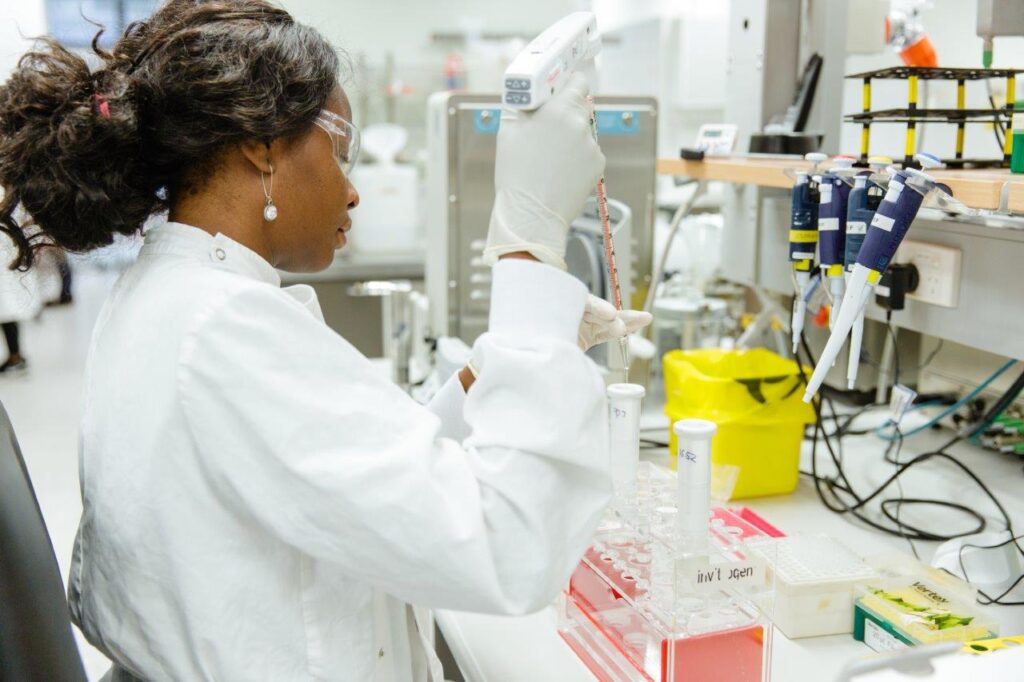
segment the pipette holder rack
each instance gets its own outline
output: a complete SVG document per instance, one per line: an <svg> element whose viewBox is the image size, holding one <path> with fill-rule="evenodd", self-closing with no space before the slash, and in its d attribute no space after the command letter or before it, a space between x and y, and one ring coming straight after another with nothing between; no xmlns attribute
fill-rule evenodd
<svg viewBox="0 0 1024 682"><path fill-rule="evenodd" d="M560 634L599 680L648 680L652 682L699 682L725 680L732 682L762 682L770 679L775 585L764 556L775 547L761 530L726 508L714 507L709 522L709 540L706 551L694 552L683 549L676 533L675 473L641 462L634 491L628 499L620 499L610 508L560 600Z"/></svg>
<svg viewBox="0 0 1024 682"><path fill-rule="evenodd" d="M920 168L913 158L916 152L916 129L918 124L931 123L945 123L957 126L955 158L942 160L949 167L1009 167L1012 148L1011 128L1014 111L1016 76L1024 71L1020 69L949 68L905 67L901 66L848 75L847 79L861 79L863 84L863 103L861 112L845 116L845 121L860 124L862 128L861 139L860 165L867 165L869 155L871 125L881 123L900 123L906 125L904 167ZM1005 124L1002 158L992 159L967 159L963 157L966 123ZM996 78L1005 79L1007 104L1001 107L973 109L966 108L966 81L979 81ZM927 109L918 106L919 81L956 82L957 108ZM907 107L872 110L872 82L880 80L906 80L908 89Z"/></svg>

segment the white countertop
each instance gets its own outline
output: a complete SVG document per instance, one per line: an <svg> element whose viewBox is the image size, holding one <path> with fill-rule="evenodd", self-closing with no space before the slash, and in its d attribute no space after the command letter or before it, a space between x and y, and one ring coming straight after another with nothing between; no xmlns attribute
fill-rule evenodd
<svg viewBox="0 0 1024 682"><path fill-rule="evenodd" d="M468 681L533 682L547 680L588 682L595 679L559 636L554 606L527 617L502 617L440 611L435 617ZM785 533L828 533L862 556L895 551L910 553L906 540L883 534L846 517L829 512L818 499L811 481L803 476L796 491L791 495L734 501L731 505L749 506ZM772 656L772 679L784 682L820 682L835 679L846 661L873 655L869 648L847 635L789 640L776 628ZM952 465L933 460L905 473L902 482L905 496L950 499L976 507L977 511L993 521L987 530L1002 530L995 508L966 476ZM1006 507L1014 522L1024 528L1024 474L1020 460L986 451L970 445L959 444L949 450L987 484ZM844 462L852 484L860 491L871 491L895 470L881 458L886 444L873 435L845 438ZM935 508L915 509L909 507L902 513L905 519L930 529L967 527L971 520ZM989 607L982 610L1000 623L1000 635L1024 634L1024 607ZM924 432L905 441L901 460L934 448L948 440L949 432ZM644 450L641 456L661 464L667 461L667 449ZM927 562L938 543L916 542L921 557ZM818 462L823 471L830 472L826 448L818 446ZM810 467L810 442L805 442L802 470ZM664 441L665 431L644 433ZM1019 589L1014 596L1024 600L1024 589ZM863 423L870 424L870 414Z"/></svg>

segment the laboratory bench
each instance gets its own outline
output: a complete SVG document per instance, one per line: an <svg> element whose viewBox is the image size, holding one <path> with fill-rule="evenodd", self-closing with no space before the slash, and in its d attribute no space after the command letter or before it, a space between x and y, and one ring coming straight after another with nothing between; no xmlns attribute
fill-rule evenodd
<svg viewBox="0 0 1024 682"><path fill-rule="evenodd" d="M559 636L554 605L538 613L522 617L504 617L452 612L436 612L437 623L468 682L592 681L594 677ZM818 498L811 480L803 475L796 491L789 495L739 500L729 504L747 505L786 534L826 533L863 557L896 551L910 554L907 540L883 534L846 517L829 512ZM848 661L873 655L871 649L848 634L789 640L776 627L773 634L772 679L781 682L831 682ZM959 469L938 459L908 470L902 481L905 496L956 500L976 508L990 522L986 530L1002 530L997 510ZM972 469L1000 500L1014 521L1024 525L1024 474L1020 460L991 452L969 444L958 444L948 451ZM859 491L873 490L895 470L883 458L886 442L871 434L844 438L843 461L852 485ZM967 528L972 521L952 512L930 510L924 512L908 507L900 514L910 523L933 529ZM1024 633L1024 607L978 607L999 623L1002 636ZM900 461L944 445L950 433L926 431L905 440ZM647 431L659 418L648 411L644 420L644 436L664 442L667 437L667 423ZM641 450L641 458L667 467L667 448ZM927 562L939 543L915 541L923 560ZM827 450L819 443L817 458L822 472L832 472ZM884 418L881 413L865 415L857 427L866 428ZM810 470L810 441L804 441L801 470ZM1024 587L1017 589L1009 598L1024 599ZM889 495L897 494L894 484Z"/></svg>
<svg viewBox="0 0 1024 682"><path fill-rule="evenodd" d="M787 174L788 170L810 169L811 163L798 157L769 155L751 155L726 157L706 157L700 161L666 158L659 159L657 163L658 174L681 176L704 180L731 182L786 189L792 187L793 179ZM1008 169L938 169L927 171L940 182L949 186L955 198L971 208L989 210L1004 210L1014 213L1024 213L1024 175L1014 174Z"/></svg>

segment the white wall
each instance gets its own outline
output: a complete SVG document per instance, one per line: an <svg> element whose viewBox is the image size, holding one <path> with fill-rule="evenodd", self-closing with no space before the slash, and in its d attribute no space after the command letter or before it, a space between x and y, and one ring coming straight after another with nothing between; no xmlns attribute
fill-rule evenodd
<svg viewBox="0 0 1024 682"><path fill-rule="evenodd" d="M0 81L5 81L18 59L30 47L31 42L28 38L46 33L45 13L43 0L3 0L0 4Z"/></svg>
<svg viewBox="0 0 1024 682"><path fill-rule="evenodd" d="M387 52L392 52L399 61L414 59L430 46L430 34L436 32L478 31L535 34L565 14L589 7L588 0L518 0L511 2L468 0L444 0L437 2L422 0L378 0L374 2L339 2L335 0L280 0L281 4L299 20L315 26L338 47L352 54L363 52L372 60L382 60Z"/></svg>
<svg viewBox="0 0 1024 682"><path fill-rule="evenodd" d="M922 13L923 25L933 41L940 66L957 67L982 67L982 40L976 36L977 0L933 0L933 6ZM946 157L954 156L955 127L941 124L926 124L917 128L924 131L924 142L920 149ZM898 157L903 153L905 127L898 124L872 126L872 152ZM990 125L969 123L966 134L965 155L992 158L1000 156ZM875 81L872 87L872 108L906 107L906 83ZM994 67L1024 67L1024 38L995 38ZM888 51L879 55L852 56L847 59L846 72L853 73L903 64L894 52ZM935 83L928 86L927 106L935 108L956 107L956 83ZM861 81L847 81L844 91L844 114L859 111L861 106ZM844 124L842 134L842 150L847 153L859 153L860 127L852 124ZM967 84L967 107L988 107L984 86L979 82ZM992 81L997 104L1005 102L1005 90L1001 81ZM1023 84L1018 84L1017 96L1024 96Z"/></svg>

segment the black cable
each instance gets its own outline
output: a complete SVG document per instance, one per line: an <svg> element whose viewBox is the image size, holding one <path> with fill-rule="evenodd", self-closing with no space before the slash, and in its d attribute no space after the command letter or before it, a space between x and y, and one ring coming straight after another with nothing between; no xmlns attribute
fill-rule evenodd
<svg viewBox="0 0 1024 682"><path fill-rule="evenodd" d="M895 528L879 523L865 515L861 510L912 468L933 459L944 459L955 465L977 484L999 511L1008 530L1012 535L1012 522L1006 510L987 486L971 471L955 458L944 451L965 438L959 433L936 450L919 455L904 463L900 463L894 473L866 497L860 497L849 482L829 438L825 438L824 442L837 469L835 476L827 477L818 475L817 446L821 435L828 435L823 429L822 400L816 399L814 403L816 417L811 456L811 472L800 472L812 477L818 497L828 509L838 514L849 514L861 522L882 532L912 540L947 540L982 531L987 524L986 520L974 510L963 505L939 500L895 498L881 501L882 515L896 524ZM960 533L946 534L935 533L912 526L899 519L900 506L907 504L938 506L962 512L980 523L978 529ZM800 341L811 365L816 364L805 337ZM807 377L802 365L798 365L802 377L806 385ZM833 418L839 418L827 397L833 413ZM852 501L844 500L842 496L848 496Z"/></svg>
<svg viewBox="0 0 1024 682"><path fill-rule="evenodd" d="M944 345L944 339L939 339L938 343L925 360L914 369L914 371L919 371L924 368L928 367L942 349Z"/></svg>
<svg viewBox="0 0 1024 682"><path fill-rule="evenodd" d="M970 548L983 550L996 549L1013 543L1022 554L1024 553L1019 544L1019 540L1024 539L1024 535L1015 536L1011 535L1009 539L997 544L984 546L965 543L959 548L958 561L965 580L971 582L963 562L963 553L965 549ZM1024 579L1023 573L1012 584L996 597L991 597L985 591L978 589L981 596L978 601L984 605L1017 606L1024 605L1022 600L1007 602L1001 600L1014 590Z"/></svg>
<svg viewBox="0 0 1024 682"><path fill-rule="evenodd" d="M993 130L999 149L1003 151L1004 147L1003 137L999 134L1001 133L1005 136L1006 132L1007 132L997 117L994 121ZM999 109L996 104L993 96L990 91L988 95L989 102L992 109L998 111Z"/></svg>
<svg viewBox="0 0 1024 682"><path fill-rule="evenodd" d="M892 319L892 310L886 310L886 323L887 331L892 343L893 351L893 375L892 388L900 384L900 369L899 348L895 331L891 321Z"/></svg>

